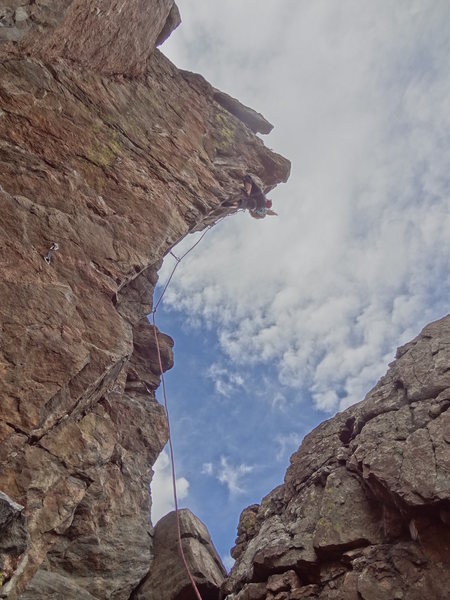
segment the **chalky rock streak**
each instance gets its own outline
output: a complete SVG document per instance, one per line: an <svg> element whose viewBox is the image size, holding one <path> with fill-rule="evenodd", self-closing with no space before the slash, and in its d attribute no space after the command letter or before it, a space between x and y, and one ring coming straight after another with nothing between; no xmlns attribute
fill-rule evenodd
<svg viewBox="0 0 450 600"><path fill-rule="evenodd" d="M344 600L442 600L450 598L450 315L427 326L417 338L400 348L387 373L363 401L322 424L306 437L299 449L293 456L283 484L264 498L261 504L248 507L241 515L236 543L231 555L237 560L223 588L224 595L235 600L298 600L303 599Z"/></svg>
<svg viewBox="0 0 450 600"><path fill-rule="evenodd" d="M0 558L3 585L0 594L11 599L129 599L147 576L154 556L149 491L151 468L168 438L166 416L154 393L161 380L153 330L145 316L152 310L153 291L163 256L190 231L202 229L224 213L220 202L238 193L244 173L252 172L268 190L289 177L289 161L267 149L253 131L269 128L259 114L228 99L225 107L221 94L200 77L179 70L156 48L180 22L173 0L8 0L0 6L0 480L5 519L0 525ZM157 331L164 370L172 366L172 339Z"/></svg>

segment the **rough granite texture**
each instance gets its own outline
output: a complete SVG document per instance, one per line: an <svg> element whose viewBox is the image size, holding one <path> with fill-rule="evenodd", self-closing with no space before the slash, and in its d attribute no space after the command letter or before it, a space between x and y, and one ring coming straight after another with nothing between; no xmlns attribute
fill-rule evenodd
<svg viewBox="0 0 450 600"><path fill-rule="evenodd" d="M293 456L283 484L264 498L261 504L248 507L241 515L236 543L231 555L237 560L223 588L223 594L234 600L299 600L305 598L329 600L443 600L450 596L450 315L427 326L416 339L400 348L387 373L363 401L323 423L308 435Z"/></svg>
<svg viewBox="0 0 450 600"><path fill-rule="evenodd" d="M261 115L211 86L200 75L179 71L156 48L180 22L173 0L4 0L0 9L0 556L3 585L0 596L15 600L191 599L192 594L176 553L174 517L170 514L153 530L149 520L151 467L167 440L166 413L154 397L160 379L154 336L158 335L164 370L172 366L172 339L151 327L146 316L152 309L153 292L163 256L190 231L201 230L233 210L220 204L239 193L242 176L250 171L267 191L289 177L289 162L266 148L254 132L270 131L271 125ZM400 349L387 374L363 402L332 418L308 435L291 461L284 484L242 513L233 555L238 560L225 582L223 568L203 525L189 511L182 512L183 546L205 600L228 596L232 600L443 600L450 594L450 316L428 326L415 340ZM48 265L44 259L55 241L59 246Z"/></svg>
<svg viewBox="0 0 450 600"><path fill-rule="evenodd" d="M27 536L26 521L24 513L24 507L14 502L4 493L0 491L0 572L5 579L11 577L17 567L18 561L18 557L26 550L27 544Z"/></svg>
<svg viewBox="0 0 450 600"><path fill-rule="evenodd" d="M264 146L251 129L214 99L215 90L201 78L181 72L155 48L180 21L172 0L6 0L0 10L0 94L0 490L23 508L27 543L3 549L3 585L0 594L11 599L128 599L148 572L153 556L149 485L154 461L167 441L166 414L153 395L160 379L153 331L145 316L152 310L153 291L163 256L189 232L213 222L222 201L239 192L243 175L250 171L268 190L289 177L290 163ZM158 331L164 369L172 366L172 340ZM59 246L48 265L44 259L55 241Z"/></svg>
<svg viewBox="0 0 450 600"><path fill-rule="evenodd" d="M120 74L130 77L145 74L155 45L161 44L180 23L180 17L174 0L74 0L3 0L0 9L0 42L8 42L7 49L18 54L29 54L47 61L54 61L60 58L68 59L88 68L111 75Z"/></svg>
<svg viewBox="0 0 450 600"><path fill-rule="evenodd" d="M195 600L195 595L190 581L183 565L178 549L178 541L175 512L171 512L160 520L155 527L154 536L154 549L155 557L149 574L135 592L132 600ZM221 586L226 575L226 571L218 554L213 545L209 534L204 524L187 509L179 510L180 529L184 554L194 580L203 600L218 600Z"/></svg>

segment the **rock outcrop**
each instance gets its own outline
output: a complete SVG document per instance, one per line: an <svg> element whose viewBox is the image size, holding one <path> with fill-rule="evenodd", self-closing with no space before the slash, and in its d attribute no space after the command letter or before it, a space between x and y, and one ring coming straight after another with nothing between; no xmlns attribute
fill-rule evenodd
<svg viewBox="0 0 450 600"><path fill-rule="evenodd" d="M171 512L160 520L155 527L154 536L154 549L155 557L149 574L133 595L133 600L195 600L195 595L178 550L178 538L175 512ZM209 534L204 524L187 509L179 510L180 530L185 558L203 600L218 600L221 586L227 573L213 545Z"/></svg>
<svg viewBox="0 0 450 600"><path fill-rule="evenodd" d="M27 539L26 520L24 514L24 507L14 502L4 493L0 491L0 586L2 580L11 576L17 567L18 562L18 558L25 550L27 546Z"/></svg>
<svg viewBox="0 0 450 600"><path fill-rule="evenodd" d="M232 552L236 562L223 589L233 600L299 600L305 598L329 600L442 600L450 595L450 315L425 328L416 339L400 348L388 372L363 401L322 424L307 436L291 460L284 484L268 495L263 501L244 510L240 519L236 544Z"/></svg>
<svg viewBox="0 0 450 600"><path fill-rule="evenodd" d="M41 57L44 61L53 61L62 58L76 62L84 67L108 74L121 74L130 77L146 73L155 45L161 44L180 23L180 17L174 0L126 0L92 0L88 3L84 0L7 0L0 10L0 41L9 42L9 51Z"/></svg>
<svg viewBox="0 0 450 600"><path fill-rule="evenodd" d="M0 489L23 508L27 521L27 547L17 548L17 563L3 578L2 594L10 599L128 598L148 572L153 555L149 486L152 465L167 440L166 415L153 394L160 381L153 331L147 320L162 257L191 230L204 228L221 202L238 192L243 174L251 171L268 189L289 177L289 162L266 148L251 130L192 80L155 48L180 21L173 0L45 0L8 0L0 12L0 143L0 373ZM172 363L171 339L157 331L166 370Z"/></svg>

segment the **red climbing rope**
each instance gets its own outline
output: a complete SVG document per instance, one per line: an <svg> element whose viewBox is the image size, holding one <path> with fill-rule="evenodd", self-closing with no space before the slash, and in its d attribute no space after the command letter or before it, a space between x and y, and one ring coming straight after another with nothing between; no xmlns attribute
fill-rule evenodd
<svg viewBox="0 0 450 600"><path fill-rule="evenodd" d="M174 503L175 508L177 531L179 553L183 562L185 570L189 578L197 599L202 600L201 596L191 573L185 557L182 545L181 531L176 486L176 479L174 457L168 408L163 368L155 318L156 312L167 290L177 268L180 263L200 242L212 226L208 226L197 241L179 258L172 254L176 261L176 263L159 297L152 310L152 321L158 357L165 411L168 425L168 439L170 454Z"/></svg>
<svg viewBox="0 0 450 600"><path fill-rule="evenodd" d="M182 559L185 569L198 600L202 600L201 596L191 573L185 557L182 545L180 521L179 516L178 503L176 487L176 478L174 462L174 454L171 436L170 421L168 411L167 399L165 387L165 382L163 373L163 369L159 344L155 320L155 311L152 314L152 319L159 363L164 401L164 406L166 414L168 426L168 438L170 453L171 463L172 479L174 502L176 518L178 545L179 553Z"/></svg>

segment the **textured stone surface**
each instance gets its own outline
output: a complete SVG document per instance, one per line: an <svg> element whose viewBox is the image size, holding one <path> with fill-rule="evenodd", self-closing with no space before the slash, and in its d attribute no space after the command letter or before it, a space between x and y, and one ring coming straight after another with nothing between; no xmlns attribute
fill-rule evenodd
<svg viewBox="0 0 450 600"><path fill-rule="evenodd" d="M7 554L20 555L26 548L26 524L23 511L24 507L14 502L4 493L0 491L0 555Z"/></svg>
<svg viewBox="0 0 450 600"><path fill-rule="evenodd" d="M210 224L222 201L236 194L246 171L259 178L267 189L288 178L290 162L265 148L252 131L199 87L154 48L180 21L172 0L95 0L8 1L1 7L0 82L0 194L0 488L15 502L23 505L27 521L28 544L1 591L10 598L128 598L148 571L153 556L151 531L149 486L152 465L168 439L165 413L153 395L160 381L153 329L145 317L152 309L153 291L163 256L190 231ZM172 366L172 343L169 337L157 331L164 369ZM60 246L47 265L44 258L55 241Z"/></svg>
<svg viewBox="0 0 450 600"><path fill-rule="evenodd" d="M27 545L27 539L26 520L24 514L24 507L14 502L4 493L0 491L0 582L4 584L8 582L11 578L16 570L20 560L20 557L26 549Z"/></svg>
<svg viewBox="0 0 450 600"><path fill-rule="evenodd" d="M186 600L195 599L195 595L179 554L177 530L175 513L171 512L160 520L154 529L154 548L155 558L152 564L149 574L133 595L133 600ZM184 555L196 584L203 600L215 600L219 598L220 587L224 579L226 572L204 524L187 509L179 510L180 528Z"/></svg>
<svg viewBox="0 0 450 600"><path fill-rule="evenodd" d="M257 133L268 134L273 129L273 125L266 120L261 114L246 106L227 94L216 89L213 89L213 96L216 101L227 110L247 125L253 132Z"/></svg>
<svg viewBox="0 0 450 600"><path fill-rule="evenodd" d="M450 595L450 315L425 328L417 338L400 349L388 372L362 402L322 424L307 436L291 460L284 484L267 496L260 505L252 505L242 513L235 547L231 554L238 560L222 589L234 600L258 599L288 600L307 598L326 600L420 600L442 600Z"/></svg>
<svg viewBox="0 0 450 600"><path fill-rule="evenodd" d="M173 0L66 0L5 0L0 11L0 41L9 42L9 49L13 52L28 53L52 61L62 57L103 73L133 76L144 74L155 45L163 42L180 22L179 14Z"/></svg>

